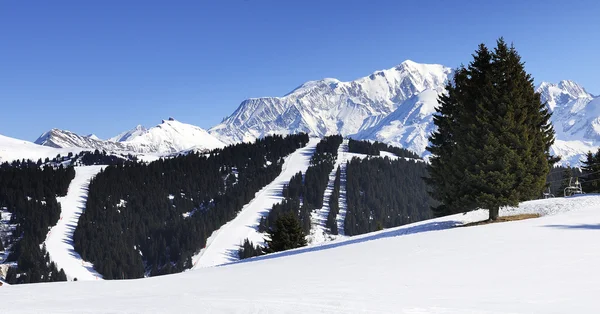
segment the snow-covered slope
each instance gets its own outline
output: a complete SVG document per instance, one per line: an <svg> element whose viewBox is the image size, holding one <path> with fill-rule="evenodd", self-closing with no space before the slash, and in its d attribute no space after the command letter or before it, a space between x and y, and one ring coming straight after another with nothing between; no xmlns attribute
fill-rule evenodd
<svg viewBox="0 0 600 314"><path fill-rule="evenodd" d="M19 159L29 159L33 160L49 158L54 158L59 154L65 156L70 152L77 153L83 150L79 148L66 148L58 149L56 148L38 145L28 141L20 140L0 135L0 163L13 161Z"/></svg>
<svg viewBox="0 0 600 314"><path fill-rule="evenodd" d="M310 160L320 139L316 138L311 138L305 147L297 150L286 158L280 175L273 181L257 193L252 201L243 207L241 211L236 218L229 222L213 233L207 241L207 245L198 255L193 258L194 264L194 268L208 267L232 262L239 259L237 255L238 250L243 241L247 238L255 244L264 246L264 239L262 234L258 233L257 229L261 217L265 216L271 209L273 205L283 200L282 191L284 185L288 183L292 176L299 172L305 173L309 166Z"/></svg>
<svg viewBox="0 0 600 314"><path fill-rule="evenodd" d="M461 223L486 218L484 211L446 217L332 242L319 246L299 249L252 259L242 263L138 280L73 282L64 283L20 285L1 288L0 303L6 313L175 313L190 312L223 313L453 313L597 313L597 297L600 293L600 272L595 271L600 263L600 242L594 240L598 231L600 196L588 196L542 200L524 203L521 209L508 212L539 212L546 216L536 219L462 228L451 228Z"/></svg>
<svg viewBox="0 0 600 314"><path fill-rule="evenodd" d="M426 89L440 91L452 69L440 65L430 64L420 64L410 61L405 61L396 67L376 72L368 76L349 82L342 82L336 79L325 79L307 82L283 97L272 97L256 98L245 100L234 113L218 125L208 131L225 142L250 141L271 133L285 133L307 132L312 135L321 136L332 134L350 135L374 125L385 116L397 109L405 101Z"/></svg>
<svg viewBox="0 0 600 314"><path fill-rule="evenodd" d="M91 180L104 166L87 166L85 167L75 167L76 175L69 186L68 192L66 196L57 198L61 206L61 214L60 219L56 225L51 228L47 235L45 242L46 247L52 261L56 263L58 268L63 268L69 280L76 278L79 280L97 280L103 277L94 270L91 263L83 261L80 255L75 251L73 243L73 235L78 223L79 218L84 210L87 197L87 189Z"/></svg>
<svg viewBox="0 0 600 314"><path fill-rule="evenodd" d="M191 149L200 150L209 150L226 146L220 141L203 129L199 127L177 121L171 118L168 120L163 120L161 124L146 130L143 126L139 126L129 131L120 134L106 141L99 140L88 136L81 136L69 131L53 129L43 134L35 142L41 145L60 148L69 147L76 147L88 149L95 149L116 152L149 153L168 154Z"/></svg>

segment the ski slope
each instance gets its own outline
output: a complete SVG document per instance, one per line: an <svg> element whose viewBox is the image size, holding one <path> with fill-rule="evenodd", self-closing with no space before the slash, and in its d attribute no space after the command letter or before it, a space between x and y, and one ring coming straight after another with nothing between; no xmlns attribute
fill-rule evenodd
<svg viewBox="0 0 600 314"><path fill-rule="evenodd" d="M7 286L0 288L0 301L3 313L184 313L191 312L214 313L398 313L402 314L457 313L499 314L504 313L597 313L597 299L600 292L600 273L596 270L600 262L600 241L596 241L600 227L600 195L589 195L564 199L560 198L527 202L518 209L502 210L501 214L538 212L546 216L535 219L461 228L451 227L485 218L487 212L481 211L435 219L324 244L251 259L239 263L177 274L136 280L77 282Z"/></svg>
<svg viewBox="0 0 600 314"><path fill-rule="evenodd" d="M76 174L69 186L67 195L64 197L58 197L57 200L61 205L61 217L57 224L48 232L45 242L46 248L52 261L56 262L58 269L63 268L69 280L76 278L79 280L97 280L103 277L94 270L91 263L83 261L80 255L74 250L73 241L73 235L80 217L85 208L90 180L106 166L86 166L84 167L75 167Z"/></svg>
<svg viewBox="0 0 600 314"><path fill-rule="evenodd" d="M340 174L341 172L341 167L345 167L348 160L348 139L344 139L338 149L336 162L333 169L330 173L328 179L328 184L324 194L323 207L312 212L311 215L311 229L310 233L307 237L308 244L311 245L317 244L336 239L340 237L339 235L332 235L326 227L327 218L330 210L329 203L333 190L335 178L338 167L340 167ZM340 177L340 191L342 182ZM344 202L344 208L346 207Z"/></svg>
<svg viewBox="0 0 600 314"><path fill-rule="evenodd" d="M250 239L253 243L263 245L264 243L263 235L258 233L257 229L260 218L268 213L271 209L273 205L283 200L282 193L283 186L288 183L292 176L301 171L304 173L307 169L311 158L320 139L316 138L311 138L305 147L297 150L286 158L282 168L281 174L272 182L258 192L253 200L243 207L241 211L236 218L226 224L212 234L207 241L207 245L197 256L193 257L194 264L194 268L210 267L227 263L238 260L238 250L240 246L246 238Z"/></svg>

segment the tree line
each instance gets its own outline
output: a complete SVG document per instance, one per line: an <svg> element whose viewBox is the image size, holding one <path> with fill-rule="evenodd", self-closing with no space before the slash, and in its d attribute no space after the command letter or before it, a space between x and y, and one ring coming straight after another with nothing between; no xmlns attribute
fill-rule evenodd
<svg viewBox="0 0 600 314"><path fill-rule="evenodd" d="M365 141L360 141L352 139L349 139L348 146L349 152L369 155L374 156L379 156L382 151L389 152L399 157L409 158L416 159L421 159L421 157L414 152L406 149L385 144L377 141L373 142Z"/></svg>
<svg viewBox="0 0 600 314"><path fill-rule="evenodd" d="M369 158L361 159L356 157L347 163L346 176L347 210L344 225L344 233L351 236L403 225L431 218L432 216L430 209L436 202L430 196L423 178L427 176L426 163L402 159L392 160L388 158Z"/></svg>
<svg viewBox="0 0 600 314"><path fill-rule="evenodd" d="M10 284L62 281L66 281L66 275L62 269L58 270L55 264L51 262L44 246L40 248L45 239L50 227L56 224L60 218L61 208L55 197L66 195L70 183L76 174L72 167L65 167L61 165L55 168L48 165L41 167L31 160L0 164L0 210L9 212L11 216L9 223L16 226L11 234L0 240L0 247L10 251L6 262L16 262L16 266L9 268L5 279Z"/></svg>

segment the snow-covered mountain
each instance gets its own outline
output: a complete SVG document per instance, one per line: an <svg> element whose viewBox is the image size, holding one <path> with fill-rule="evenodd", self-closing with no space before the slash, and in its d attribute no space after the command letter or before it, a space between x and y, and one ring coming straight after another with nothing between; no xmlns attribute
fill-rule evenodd
<svg viewBox="0 0 600 314"><path fill-rule="evenodd" d="M572 81L562 81L557 84L542 82L536 90L541 94L542 101L547 103L548 107L553 113L551 120L556 130L556 142L552 148L553 154L562 156L561 164L577 165L584 154L589 151L595 151L600 145L600 97L596 97L587 92L584 88ZM427 137L434 130L433 115L438 104L438 94L431 90L426 90L403 103L394 113L387 116L374 126L352 136L361 139L375 140L410 149L422 155L426 155Z"/></svg>
<svg viewBox="0 0 600 314"><path fill-rule="evenodd" d="M374 140L400 147L406 148L422 155L427 154L426 149L428 142L428 136L434 131L435 127L433 123L433 115L438 104L437 99L440 91L427 89L422 92L412 97L403 103L398 109L387 116L374 126L351 136L360 139Z"/></svg>
<svg viewBox="0 0 600 314"><path fill-rule="evenodd" d="M436 64L421 64L408 60L393 68L382 70L350 82L344 82L331 78L307 82L283 97L253 98L243 101L234 113L208 131L170 119L148 130L140 125L135 128L104 141L94 136L80 136L71 132L55 129L43 134L35 143L53 147L73 147L144 153L172 154L182 151L209 149L243 141L251 141L269 134L285 134L303 132L316 136L340 134L358 139L375 140L412 150L423 156L427 155L428 136L434 129L433 121L438 95L444 91L444 84L452 73L451 68ZM552 120L556 130L556 141L552 153L563 156L562 163L578 164L583 154L600 146L600 97L592 95L573 81L562 81L557 84L543 82L537 89L553 114Z"/></svg>
<svg viewBox="0 0 600 314"><path fill-rule="evenodd" d="M58 148L76 147L87 149L93 149L124 152L168 154L192 149L199 150L207 150L224 147L226 145L210 134L205 130L199 127L177 121L171 117L169 120L163 120L162 123L149 129L139 126L129 131L120 134L106 141L101 140L88 136L81 136L66 130L53 129L43 134L36 140L36 144Z"/></svg>
<svg viewBox="0 0 600 314"><path fill-rule="evenodd" d="M283 97L264 97L245 100L234 113L209 131L224 142L252 141L256 138L273 133L291 133L303 131L318 136L337 133L358 139L375 140L412 150L423 156L427 155L428 136L435 128L432 117L438 104L438 95L444 91L444 84L452 73L451 68L433 64L420 64L410 61L406 61L394 68L377 72L351 82L343 82L331 78L307 82ZM583 154L600 146L600 97L593 96L573 81L562 81L558 84L542 83L537 89L553 114L552 120L556 130L556 142L552 152L563 157L562 163L578 164Z"/></svg>
<svg viewBox="0 0 600 314"><path fill-rule="evenodd" d="M121 142L126 141L131 138L135 137L142 134L146 132L147 130L144 126L140 125L137 126L131 130L123 132L109 139L108 140L108 141L117 142Z"/></svg>
<svg viewBox="0 0 600 314"><path fill-rule="evenodd" d="M274 97L254 98L243 101L237 110L220 124L210 129L209 132L225 142L251 141L257 138L274 133L285 133L306 132L312 135L321 136L332 134L350 135L374 126L386 116L400 107L403 103L427 89L441 92L448 75L452 72L450 68L435 64L420 64L410 61L406 61L393 68L375 72L368 76L347 83L331 78L307 82L283 97Z"/></svg>
<svg viewBox="0 0 600 314"><path fill-rule="evenodd" d="M600 145L600 97L588 93L583 87L572 81L562 81L557 84L554 84L545 82L540 85L537 90L552 112L552 120L556 133L556 144L552 147L555 154L563 156L563 160L572 164L577 164L582 154L588 151L595 151Z"/></svg>
<svg viewBox="0 0 600 314"><path fill-rule="evenodd" d="M37 144L57 148L71 148L75 147L77 148L94 149L110 151L123 151L127 150L125 145L113 142L103 141L90 136L82 136L67 130L61 130L56 128L42 134L35 142Z"/></svg>

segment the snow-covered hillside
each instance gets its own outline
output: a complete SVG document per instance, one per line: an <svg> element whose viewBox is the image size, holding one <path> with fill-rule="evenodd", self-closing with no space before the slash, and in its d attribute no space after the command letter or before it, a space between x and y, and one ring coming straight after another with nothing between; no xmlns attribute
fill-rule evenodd
<svg viewBox="0 0 600 314"><path fill-rule="evenodd" d="M255 244L264 246L264 235L260 234L257 230L260 218L266 215L271 209L273 205L283 200L282 190L284 185L289 183L291 177L299 172L305 173L309 165L312 156L319 141L319 138L311 138L305 147L297 150L286 158L281 173L276 179L259 191L251 202L244 206L236 218L223 226L212 234L207 241L207 245L198 255L193 258L194 264L194 268L199 268L225 264L239 259L237 253L243 241L247 238Z"/></svg>
<svg viewBox="0 0 600 314"><path fill-rule="evenodd" d="M234 113L218 125L210 129L210 133L227 142L250 141L267 134L306 132L312 135L321 136L332 134L350 135L372 126L402 105L405 101L427 89L435 90L441 92L447 77L451 72L450 68L434 64L420 64L410 61L405 61L396 67L376 72L368 76L349 82L342 82L336 79L325 79L307 82L283 97L272 97L256 98L245 100Z"/></svg>
<svg viewBox="0 0 600 314"><path fill-rule="evenodd" d="M78 148L64 148L60 149L38 145L31 142L16 139L0 135L0 163L13 161L19 159L29 159L33 160L49 158L54 158L59 154L64 156L68 154L69 152L78 153L84 149Z"/></svg>
<svg viewBox="0 0 600 314"><path fill-rule="evenodd" d="M592 241L600 228L597 223L600 219L600 195L542 200L524 203L519 210L503 210L502 214L538 212L545 216L535 219L461 228L452 228L460 224L486 218L484 211L446 217L332 242L320 246L304 248L252 259L240 263L139 280L74 282L1 287L0 304L6 313L180 313L184 312L231 313L488 313L596 313L600 276L595 270L600 262L600 242Z"/></svg>
<svg viewBox="0 0 600 314"><path fill-rule="evenodd" d="M120 134L106 141L87 136L81 136L69 131L53 129L43 134L37 139L35 143L46 146L59 148L74 147L103 150L113 152L151 153L160 154L170 154L192 149L199 150L209 150L217 148L221 148L226 145L220 141L205 130L196 126L180 122L172 118L169 118L156 126L149 129L139 126L129 131Z"/></svg>

